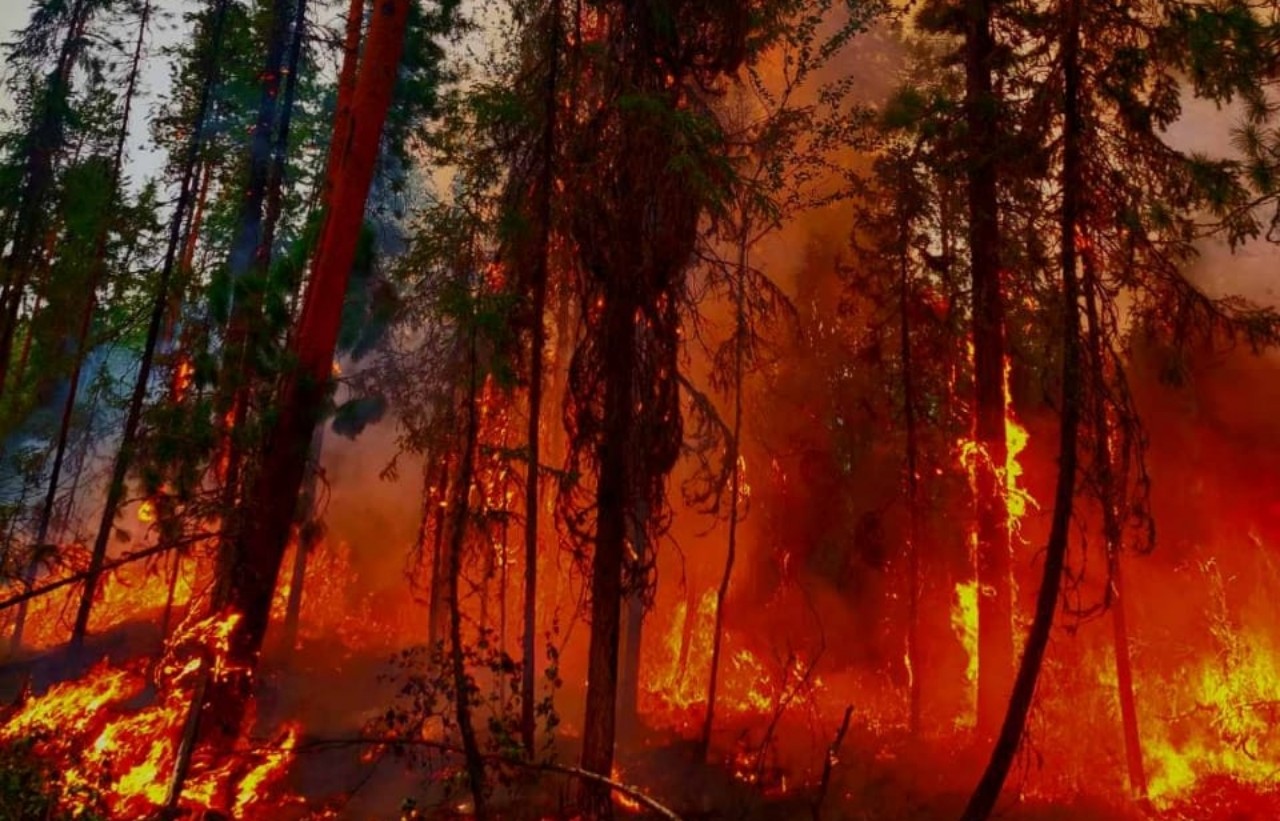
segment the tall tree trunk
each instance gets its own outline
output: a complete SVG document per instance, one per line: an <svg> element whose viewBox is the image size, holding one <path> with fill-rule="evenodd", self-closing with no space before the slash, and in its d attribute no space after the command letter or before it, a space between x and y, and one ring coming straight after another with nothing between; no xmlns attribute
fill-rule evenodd
<svg viewBox="0 0 1280 821"><path fill-rule="evenodd" d="M447 622L446 565L444 554L444 536L447 506L443 502L435 506L434 512L424 512L424 524L428 515L434 515L435 519L431 557L431 578L428 599L428 620L427 629L429 653L434 654L444 640L443 632L444 626ZM445 479L446 470L442 470L442 494L446 494ZM441 499L447 499L448 495L443 495Z"/></svg>
<svg viewBox="0 0 1280 821"><path fill-rule="evenodd" d="M287 162L292 120L295 110L302 51L305 39L307 0L295 0L294 18L285 69L285 86L279 121L276 131L267 186L267 193L262 234L257 253L259 264L265 266L269 263L276 233L283 209L285 180L287 175Z"/></svg>
<svg viewBox="0 0 1280 821"><path fill-rule="evenodd" d="M744 215L739 239L735 291L734 382L734 415L730 456L732 460L730 488L730 511L727 550L724 567L716 596L707 703L698 751L698 760L704 760L709 752L713 727L722 648L725 603L736 558L739 511L739 498L741 491L741 435L742 429L744 360L748 329L746 323L746 280L751 221Z"/></svg>
<svg viewBox="0 0 1280 821"><path fill-rule="evenodd" d="M116 515L122 499L149 384L156 350L169 302L169 291L181 242L181 232L186 212L193 195L192 186L200 155L209 105L220 74L218 62L230 0L216 0L212 41L209 57L203 69L204 79L184 157L178 197L171 220L166 253L155 292L147 334L137 377L126 415L121 440L113 466L102 515L91 554L89 566L70 641L71 649L76 650L82 647Z"/></svg>
<svg viewBox="0 0 1280 821"><path fill-rule="evenodd" d="M520 722L522 741L527 756L532 759L535 753L535 710L536 692L538 531L540 522L539 485L539 468L541 456L541 416L546 338L545 318L550 259L558 102L558 76L561 33L561 0L551 0L547 21L547 72L542 140L542 165L539 184L539 236L532 288L530 358L529 415L527 438L529 458L526 480L524 550L525 573L522 647L521 714Z"/></svg>
<svg viewBox="0 0 1280 821"><path fill-rule="evenodd" d="M300 615L309 558L320 541L319 511L317 492L320 469L320 457L323 445L325 427L317 424L311 447L311 465L299 512L299 525L289 591L282 631L282 653L285 658L290 658L297 645L300 621Z"/></svg>
<svg viewBox="0 0 1280 821"><path fill-rule="evenodd" d="M582 769L608 778L611 774L614 754L623 561L626 552L628 504L633 483L629 456L634 412L632 396L635 371L634 316L637 308L624 283L611 282L605 300L603 323L604 349L604 425L597 449L597 504L596 535L591 578L591 630L588 661L588 679L583 739ZM594 783L584 783L582 790L583 809L588 818L608 818L613 813L608 789Z"/></svg>
<svg viewBox="0 0 1280 821"><path fill-rule="evenodd" d="M186 239L181 257L180 270L188 274L193 270L196 250L199 244L199 237L202 229L204 216L212 175L213 163L204 163L201 174L191 218L185 232Z"/></svg>
<svg viewBox="0 0 1280 821"><path fill-rule="evenodd" d="M474 465L479 433L479 398L480 386L476 332L474 326L469 332L468 352L469 372L464 441L452 504L447 582L447 597L450 637L450 667L455 698L455 716L463 743L469 786L473 796L475 816L482 821L486 818L484 766L472 720L473 683L467 674L462 633L462 618L459 592L463 565L463 555L470 522L470 499L474 474Z"/></svg>
<svg viewBox="0 0 1280 821"><path fill-rule="evenodd" d="M1007 458L1006 429L1004 313L999 260L1000 238L996 155L999 148L992 70L996 52L992 31L992 0L966 0L967 26L964 51L966 86L964 109L969 135L968 183L969 239L973 301L973 338L976 403L975 438L981 450L975 469L978 606L978 679L977 728L980 736L993 735L1006 700L1013 663L1011 561L1006 493L999 475Z"/></svg>
<svg viewBox="0 0 1280 821"><path fill-rule="evenodd" d="M1148 792L1137 719L1121 563L1122 527L1115 495L1124 490L1117 486L1114 457L1110 436L1113 429L1108 413L1105 387L1107 383L1102 326L1098 308L1098 281L1090 250L1083 252L1085 279L1085 300L1092 384L1096 470L1099 476L1100 498L1108 562L1109 587L1108 596L1112 617L1117 676L1117 697L1119 702L1130 787L1135 797L1144 798Z"/></svg>
<svg viewBox="0 0 1280 821"><path fill-rule="evenodd" d="M335 136L351 133L351 119L361 57L361 47L365 5L365 0L350 0L346 20L343 45L343 58L338 77L334 132L335 138L329 144L326 162L326 170L336 169L340 166L344 154L349 147ZM326 217L334 205L337 177L327 173L323 184L319 189L322 193Z"/></svg>
<svg viewBox="0 0 1280 821"><path fill-rule="evenodd" d="M921 729L922 699L922 664L920 654L920 612L921 576L919 540L918 477L918 453L915 379L911 340L910 299L912 287L910 265L910 222L905 205L900 200L898 226L900 346L905 434L905 481L908 523L907 542L907 629L905 658L909 669L908 689L909 729L912 736L917 738ZM904 167L902 185L910 171Z"/></svg>
<svg viewBox="0 0 1280 821"><path fill-rule="evenodd" d="M219 611L225 604L230 581L227 577L235 561L231 556L242 523L238 516L244 511L237 503L245 470L245 428L249 419L258 337L261 332L261 283L252 281L265 274L270 262L270 247L265 241L264 210L272 184L281 185L283 173L273 174L280 89L290 28L290 0L272 0L265 62L260 75L260 89L257 114L248 156L248 178L228 259L231 299L230 321L225 345L220 392L225 403L219 410L218 419L231 419L225 433L227 468L223 477L222 515L223 521L218 563L219 576L210 607Z"/></svg>
<svg viewBox="0 0 1280 821"><path fill-rule="evenodd" d="M1063 0L1060 10L1063 29L1060 54L1064 78L1061 232L1059 236L1063 295L1063 350L1062 410L1058 475L1051 528L1045 553L1045 563L1035 613L1001 730L987 767L964 812L962 821L981 821L991 815L1021 741L1056 612L1069 539L1075 488L1081 383L1080 316L1076 242L1082 207L1083 167L1081 148L1083 124L1080 106L1081 73L1079 63L1080 0Z"/></svg>
<svg viewBox="0 0 1280 821"><path fill-rule="evenodd" d="M102 216L95 239L95 254L85 295L75 347L74 362L60 421L48 486L38 523L35 548L42 551L47 542L53 517L83 371L83 364L89 350L89 338L95 312L97 291L106 273L108 242L112 225L109 214ZM118 196L133 104L151 10L150 2L145 2L140 12L139 27L124 96L120 127L114 151L109 179L109 196L113 201ZM10 653L16 653L20 650L29 603L24 601L18 608L11 640ZM25 570L24 583L28 591L34 582L38 569L37 555L33 555Z"/></svg>
<svg viewBox="0 0 1280 821"><path fill-rule="evenodd" d="M229 663L246 673L214 682L210 689L210 708L219 719L219 730L233 737L241 731L249 694L249 673L255 668L268 623L274 589L288 539L305 470L308 447L329 387L343 304L378 155L382 131L390 107L404 45L410 0L385 0L374 9L349 115L336 120L343 127L332 138L344 147L325 174L332 187L332 206L321 234L312 266L312 274L294 336L297 370L284 378L277 401L278 412L266 439L261 465L244 499L247 512L238 535L225 611L243 614L229 638Z"/></svg>
<svg viewBox="0 0 1280 821"><path fill-rule="evenodd" d="M641 650L645 610L643 590L630 590L624 598L619 677L617 711L618 736L626 741L634 739L639 729L639 699ZM647 501L642 493L634 493L634 512L631 518L631 557L628 561L640 569L649 564L651 547L648 538L649 513Z"/></svg>

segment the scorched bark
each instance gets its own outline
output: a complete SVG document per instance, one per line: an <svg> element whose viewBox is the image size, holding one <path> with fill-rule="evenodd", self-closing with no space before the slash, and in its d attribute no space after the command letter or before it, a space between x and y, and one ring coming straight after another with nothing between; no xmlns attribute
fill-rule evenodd
<svg viewBox="0 0 1280 821"><path fill-rule="evenodd" d="M226 610L243 614L230 637L230 663L252 671L265 637L274 589L289 535L304 474L310 440L326 398L345 296L379 152L382 131L390 106L404 45L410 0L385 0L375 6L347 115L338 115L333 139L342 149L331 156L326 175L330 205L313 260L311 280L295 330L293 348L297 356L296 368L285 378L278 397L276 419L266 438L261 467L243 498L247 512L231 564ZM211 708L223 731L238 735L247 705L248 675L216 681L210 692Z"/></svg>

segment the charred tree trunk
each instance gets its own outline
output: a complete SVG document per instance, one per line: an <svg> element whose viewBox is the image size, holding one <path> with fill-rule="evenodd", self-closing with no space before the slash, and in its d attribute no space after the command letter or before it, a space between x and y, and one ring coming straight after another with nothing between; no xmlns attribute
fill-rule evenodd
<svg viewBox="0 0 1280 821"><path fill-rule="evenodd" d="M588 662L588 682L581 768L607 778L611 774L614 754L623 562L626 550L628 506L632 481L629 453L632 434L634 410L632 398L635 366L634 323L636 307L625 283L607 279L609 286L605 301L603 322L604 426L597 448L598 472L596 534L591 580L591 631ZM606 818L612 816L608 790L594 784L583 784L584 810L589 818Z"/></svg>
<svg viewBox="0 0 1280 821"><path fill-rule="evenodd" d="M446 564L444 554L444 536L447 505L442 501L434 510L435 523L431 559L431 579L428 599L428 619L427 630L429 651L433 655L444 641L443 632L444 626L447 622L446 587Z"/></svg>
<svg viewBox="0 0 1280 821"><path fill-rule="evenodd" d="M166 253L154 295L148 330L137 377L126 415L121 441L107 489L106 499L91 555L89 567L70 642L73 651L82 647L116 515L123 497L143 408L150 383L155 354L169 301L169 290L178 255L184 218L193 194L192 187L203 141L204 129L213 89L217 85L219 74L217 56L220 50L230 0L217 0L210 57L203 68L205 77L185 153L178 197L171 220Z"/></svg>
<svg viewBox="0 0 1280 821"><path fill-rule="evenodd" d="M617 706L618 735L624 739L633 739L639 728L638 708L639 704L640 670L641 649L645 611L643 590L631 590L624 598L623 632L619 668L619 692ZM641 493L635 493L634 498L634 514L632 518L630 539L631 551L630 561L634 563L639 571L649 564L651 547L648 538L648 504Z"/></svg>
<svg viewBox="0 0 1280 821"><path fill-rule="evenodd" d="M991 815L1021 741L1050 635L1065 566L1075 489L1081 383L1080 316L1076 242L1081 213L1084 171L1081 147L1083 125L1080 96L1081 74L1079 60L1081 0L1064 0L1061 6L1063 28L1060 57L1064 74L1062 188L1060 245L1063 306L1062 326L1063 350L1062 410L1058 475L1051 528L1046 549L1043 576L1026 645L1001 730L986 769L962 816L963 821L981 821Z"/></svg>
<svg viewBox="0 0 1280 821"><path fill-rule="evenodd" d="M214 682L210 689L210 709L218 718L219 731L233 737L241 731L249 694L249 673L255 668L269 620L273 592L289 536L304 475L310 441L328 392L344 300L377 161L382 131L391 102L404 45L410 0L387 0L375 8L347 117L338 117L333 139L343 147L325 173L332 191L332 206L319 239L310 282L294 335L298 369L284 378L277 401L278 412L265 443L261 466L244 498L247 512L236 541L226 611L243 614L230 636L229 663L247 673Z"/></svg>
<svg viewBox="0 0 1280 821"><path fill-rule="evenodd" d="M231 556L242 523L239 519L242 508L238 503L245 466L245 428L249 418L255 358L256 335L261 333L261 294L263 283L253 281L266 272L270 259L270 247L266 240L264 211L271 186L282 184L283 171L275 175L276 132L281 84L290 27L289 0L272 0L266 59L260 75L260 89L257 113L248 158L248 178L228 259L228 271L232 301L223 363L221 393L225 403L218 413L219 420L231 416L225 435L227 469L223 477L223 521L218 564L219 579L210 605L216 612L224 607L234 560Z"/></svg>
<svg viewBox="0 0 1280 821"><path fill-rule="evenodd" d="M699 742L698 760L705 760L709 751L713 727L722 647L725 602L729 588L736 557L741 481L741 444L743 401L744 358L748 330L746 324L746 280L748 248L750 240L751 221L744 218L739 239L735 294L734 389L734 415L730 456L732 460L730 487L730 510L727 552L723 571L716 595L706 712Z"/></svg>
<svg viewBox="0 0 1280 821"><path fill-rule="evenodd" d="M1117 693L1121 711L1123 733L1130 786L1135 797L1142 799L1147 797L1148 788L1139 731L1126 613L1119 542L1108 545L1113 631L1117 671Z"/></svg>
<svg viewBox="0 0 1280 821"><path fill-rule="evenodd" d="M447 591L450 637L450 667L455 697L455 714L464 749L469 787L473 796L475 816L482 821L486 819L484 765L473 724L471 712L475 686L467 673L462 634L462 619L459 590L463 565L463 557L470 516L470 500L479 431L479 395L480 387L476 332L474 328L469 332L468 352L469 372L464 441L452 504L452 516L448 557Z"/></svg>
<svg viewBox="0 0 1280 821"><path fill-rule="evenodd" d="M978 606L978 679L977 726L980 736L993 735L1006 700L1013 663L1011 561L1006 493L1000 476L1007 458L1006 429L1004 313L999 256L1000 240L996 154L999 148L993 77L996 48L992 31L992 0L968 0L964 54L966 85L964 112L969 134L968 182L969 239L973 301L973 339L975 392L975 437L980 450L975 469Z"/></svg>
<svg viewBox="0 0 1280 821"><path fill-rule="evenodd" d="M285 67L285 84L280 116L276 131L268 180L263 228L257 253L258 263L265 268L269 263L276 233L283 209L285 180L287 175L287 161L292 119L295 111L299 71L305 37L307 4L309 0L296 0L291 35Z"/></svg>
<svg viewBox="0 0 1280 821"><path fill-rule="evenodd" d="M1098 282L1090 252L1084 252L1085 294L1092 386L1096 469L1099 477L1099 493L1108 563L1109 588L1107 597L1111 608L1117 677L1117 697L1119 702L1130 787L1135 797L1146 798L1147 785L1137 719L1121 563L1122 526L1115 496L1120 491L1115 474L1115 455L1110 438L1112 427L1108 412L1105 389L1107 383L1102 326L1098 306Z"/></svg>
<svg viewBox="0 0 1280 821"><path fill-rule="evenodd" d="M921 576L919 540L918 477L918 449L916 415L916 389L911 340L910 296L912 287L910 264L910 222L906 207L899 201L898 237L900 341L905 435L905 481L908 523L907 542L907 615L906 658L909 676L908 685L909 729L912 736L917 738L921 729L922 697L921 675L923 667L920 656L920 612Z"/></svg>
<svg viewBox="0 0 1280 821"><path fill-rule="evenodd" d="M540 521L539 490L539 468L541 456L541 418L546 337L545 318L550 259L555 166L559 52L561 33L561 0L551 0L547 23L548 59L543 130L541 141L542 165L539 183L539 230L537 254L531 286L531 321L528 441L529 459L526 480L524 551L525 571L523 601L524 605L522 645L521 714L520 723L522 742L527 756L532 759L535 752L535 711L536 691L538 530Z"/></svg>
<svg viewBox="0 0 1280 821"><path fill-rule="evenodd" d="M309 558L320 541L322 531L319 520L320 514L317 492L320 474L320 461L325 429L323 425L317 425L311 447L311 467L299 512L300 517L289 591L282 631L282 653L286 658L290 658L297 646L301 610Z"/></svg>
<svg viewBox="0 0 1280 821"><path fill-rule="evenodd" d="M108 244L111 221L109 215L103 215L95 239L95 255L86 291L75 345L74 362L60 421L48 486L38 523L35 547L40 551L47 544L72 425L85 358L89 351L89 338L96 306L96 294L106 272ZM139 28L124 97L121 124L114 151L109 179L109 196L114 199L118 194L133 103L152 5L147 1L140 11ZM18 608L9 652L16 653L20 650L28 607L25 602ZM38 567L37 557L33 555L25 570L24 583L28 591L34 582Z"/></svg>

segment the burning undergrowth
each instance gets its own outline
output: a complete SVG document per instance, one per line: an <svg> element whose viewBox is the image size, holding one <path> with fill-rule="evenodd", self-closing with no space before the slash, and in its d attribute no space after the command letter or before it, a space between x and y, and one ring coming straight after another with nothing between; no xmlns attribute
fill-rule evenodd
<svg viewBox="0 0 1280 821"><path fill-rule="evenodd" d="M191 746L191 711L208 679L226 676L225 643L234 619L222 622L207 620L185 625L169 643L162 658L148 671L143 661L119 667L99 663L83 679L57 684L38 696L25 693L11 708L0 734L0 742L28 749L33 756L56 763L61 809L113 818L144 817L162 808L192 810L218 809L236 818L278 818L283 808L298 802L292 796L277 789L298 732L296 727L288 727L256 749L244 746L216 763L185 755L182 748ZM174 772L188 769L184 782L174 782Z"/></svg>

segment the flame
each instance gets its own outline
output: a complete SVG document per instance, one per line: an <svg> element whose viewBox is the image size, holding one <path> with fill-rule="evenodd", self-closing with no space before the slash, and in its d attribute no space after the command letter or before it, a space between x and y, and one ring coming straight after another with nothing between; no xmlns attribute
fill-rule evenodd
<svg viewBox="0 0 1280 821"><path fill-rule="evenodd" d="M1265 790L1274 788L1280 763L1280 730L1276 714L1280 707L1280 648L1268 633L1239 627L1226 617L1226 598L1216 566L1202 567L1218 597L1219 612L1209 614L1211 635L1218 652L1202 654L1193 668L1166 682L1170 692L1164 693L1170 715L1146 725L1146 743L1153 766L1149 787L1150 797L1163 807L1194 793L1207 776L1227 777L1237 784Z"/></svg>
<svg viewBox="0 0 1280 821"><path fill-rule="evenodd" d="M373 648L388 649L403 639L416 637L421 625L419 608L405 592L402 606L387 606L388 597L396 594L386 593L376 596L371 591L357 597L359 575L352 562L350 545L343 541L331 543L323 541L314 546L308 556L299 618L298 635L300 641L336 637L345 648L368 650ZM297 547L296 539L289 547L282 562L283 571L273 600L272 619L283 623L292 586L292 573Z"/></svg>
<svg viewBox="0 0 1280 821"><path fill-rule="evenodd" d="M84 793L70 788L98 786L114 818L150 817L165 801L188 711L192 702L197 674L203 669L216 678L232 672L227 662L228 641L239 614L197 621L176 632L154 673L159 696L148 706L133 710L126 705L144 695L147 683L139 664L113 668L102 662L80 680L55 685L38 697L29 698L0 728L0 743L37 737L36 754L58 763L72 812L82 808ZM265 752L244 750L220 766L194 766L183 790L182 807L193 810L219 809L241 819L277 817L275 808L292 797L270 797L286 770L300 730L290 725L275 748ZM221 797L230 787L235 791L227 807Z"/></svg>
<svg viewBox="0 0 1280 821"><path fill-rule="evenodd" d="M156 504L150 499L140 502L137 513L138 522L145 524L155 523L157 516Z"/></svg>
<svg viewBox="0 0 1280 821"><path fill-rule="evenodd" d="M1005 429L1005 464L996 467L996 473L1002 492L1006 512L1009 533L1014 537L1020 536L1022 522L1029 510L1039 508L1038 502L1019 482L1025 471L1019 460L1029 443L1030 437L1026 428L1020 423L1012 409L1009 381L1011 362L1006 358L1004 365ZM990 458L984 445L972 436L958 441L959 462L968 474L971 487L977 487L977 472L980 464L990 464ZM972 358L972 342L968 347Z"/></svg>
<svg viewBox="0 0 1280 821"><path fill-rule="evenodd" d="M173 372L172 387L173 399L175 403L181 402L190 388L194 381L194 367L188 357L182 356Z"/></svg>
<svg viewBox="0 0 1280 821"><path fill-rule="evenodd" d="M976 580L959 582L955 586L950 615L951 628L964 649L967 660L964 677L968 687L970 708L957 718L957 727L971 727L976 725L976 707L978 663L978 584Z"/></svg>
<svg viewBox="0 0 1280 821"><path fill-rule="evenodd" d="M621 809L631 813L638 813L642 811L643 807L637 800L617 790L612 790L611 793L614 804ZM612 768L610 777L613 782L620 783L624 783L623 778L623 772L620 766L615 763Z"/></svg>

